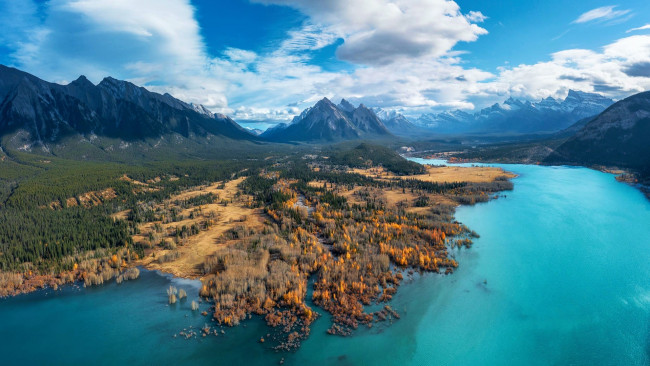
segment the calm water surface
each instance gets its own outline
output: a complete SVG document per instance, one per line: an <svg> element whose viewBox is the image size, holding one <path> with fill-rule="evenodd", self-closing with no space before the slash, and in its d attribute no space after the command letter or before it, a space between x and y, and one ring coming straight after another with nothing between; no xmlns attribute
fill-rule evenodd
<svg viewBox="0 0 650 366"><path fill-rule="evenodd" d="M488 203L458 208L457 219L482 235L471 249L453 251L461 266L452 276L426 275L404 282L392 304L403 316L391 325L358 330L353 337L343 338L325 335L329 320L326 314L314 324L311 336L296 353L278 354L256 341L270 330L256 317L222 335L188 340L173 337L179 330L202 327L207 319L190 311L190 301L198 295L198 283L144 271L138 280L88 289L69 288L56 292L49 290L0 301L0 352L3 364L127 364L230 365L236 363L250 365L277 364L283 356L286 364L391 365L650 365L650 204L638 190L615 181L614 176L583 168L504 165L505 169L518 173L514 191ZM168 307L165 290L170 284L187 289L190 300Z"/></svg>

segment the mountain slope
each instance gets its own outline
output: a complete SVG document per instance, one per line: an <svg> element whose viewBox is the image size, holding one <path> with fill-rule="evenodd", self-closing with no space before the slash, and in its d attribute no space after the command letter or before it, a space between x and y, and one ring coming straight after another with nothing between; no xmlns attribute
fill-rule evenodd
<svg viewBox="0 0 650 366"><path fill-rule="evenodd" d="M588 165L595 164L630 168L646 174L650 173L650 92L644 92L629 97L616 103L588 123L573 136L560 146L545 160L549 163L566 163Z"/></svg>
<svg viewBox="0 0 650 366"><path fill-rule="evenodd" d="M417 124L431 129L440 133L465 133L469 132L498 133L547 133L556 132L567 128L579 120L597 115L615 102L610 99L594 94L570 90L566 98L562 101L549 97L538 102L533 103L510 98L502 104L495 104L474 114L461 111L446 112L438 114L424 114L416 122Z"/></svg>
<svg viewBox="0 0 650 366"><path fill-rule="evenodd" d="M280 124L262 134L263 138L273 141L287 142L291 141L302 142L329 142L343 140L351 140L363 138L380 138L392 136L374 112L363 105L356 108L343 99L339 107L326 98L323 98L314 106L305 110L289 124Z"/></svg>
<svg viewBox="0 0 650 366"><path fill-rule="evenodd" d="M379 118L372 110L362 104L352 112L352 124L365 135L387 136L391 135L387 128Z"/></svg>
<svg viewBox="0 0 650 366"><path fill-rule="evenodd" d="M128 82L107 77L96 86L82 76L67 85L62 85L46 82L34 76L16 69L0 65L0 136L20 134L21 146L38 145L45 147L50 144L54 144L67 137L78 135L87 136L100 136L128 141L135 141L175 134L187 139L204 139L210 135L218 136L239 140L255 140L255 137L236 124L233 120L226 116L212 114L201 106L191 105L174 98L170 95L154 93Z"/></svg>

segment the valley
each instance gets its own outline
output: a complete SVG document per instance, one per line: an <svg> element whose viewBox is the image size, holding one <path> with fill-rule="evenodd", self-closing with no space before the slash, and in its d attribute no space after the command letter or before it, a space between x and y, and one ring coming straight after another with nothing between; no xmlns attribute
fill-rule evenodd
<svg viewBox="0 0 650 366"><path fill-rule="evenodd" d="M648 182L645 139L650 108L644 92L613 104L607 98L571 91L563 102L547 99L535 104L512 100L474 116L491 135L453 134L412 122L398 112L352 104L343 98L338 105L324 97L291 120L259 134L247 131L228 116L109 77L96 86L83 77L66 85L49 83L21 71L2 66L0 70L2 104L0 126L0 296L6 297L83 287L85 291L139 279L140 274L152 271L197 284L190 294L170 284L157 300L172 309L182 308L191 297L191 314L204 320L201 330L173 334L188 338L226 335L257 320L266 325L252 340L275 352L298 353L316 329L329 335L352 337L377 328L383 331L409 316L393 306L403 285L428 276L451 277L466 264L460 260L481 234L455 217L458 211L515 194L519 165L489 166L472 162L540 165L581 165L619 174L619 180L642 185ZM503 126L520 117L533 124L514 132ZM553 124L548 130L533 126L548 117L553 112ZM404 157L425 157L416 162Z"/></svg>

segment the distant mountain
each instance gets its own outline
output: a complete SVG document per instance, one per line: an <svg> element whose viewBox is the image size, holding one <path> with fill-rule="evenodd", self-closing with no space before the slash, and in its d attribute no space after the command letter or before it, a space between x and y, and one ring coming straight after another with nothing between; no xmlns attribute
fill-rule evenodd
<svg viewBox="0 0 650 366"><path fill-rule="evenodd" d="M386 111L380 108L371 108L381 120L388 130L392 133L399 136L408 137L421 136L425 131L420 127L414 124L401 114L394 111Z"/></svg>
<svg viewBox="0 0 650 366"><path fill-rule="evenodd" d="M618 102L584 125L576 134L561 145L546 159L546 163L567 163L571 164L615 166L629 168L650 176L650 91L634 95Z"/></svg>
<svg viewBox="0 0 650 366"><path fill-rule="evenodd" d="M502 104L497 103L476 113L472 114L458 110L436 114L424 114L416 120L416 124L433 130L439 133L545 133L556 132L567 128L577 121L598 114L614 103L611 99L596 94L570 90L567 97L561 101L550 97L534 103L510 98Z"/></svg>
<svg viewBox="0 0 650 366"><path fill-rule="evenodd" d="M202 106L185 103L168 94L160 95L128 82L107 77L96 86L83 76L67 85L61 85L44 81L34 76L16 69L0 65L0 136L20 134L19 139L10 137L9 141L20 142L13 146L28 149L32 146L41 146L47 149L48 144L55 144L67 137L80 135L91 140L101 136L128 142L139 141L173 135L190 140L204 140L211 135L240 140L257 139L225 115L213 114Z"/></svg>
<svg viewBox="0 0 650 366"><path fill-rule="evenodd" d="M261 136L267 140L287 142L291 141L300 142L328 142L344 140L385 138L393 136L373 111L362 104L358 107L355 107L344 99L338 106L334 104L327 98L323 98L312 107L305 109L300 115L295 117L290 124L280 124L264 132Z"/></svg>
<svg viewBox="0 0 650 366"><path fill-rule="evenodd" d="M257 136L261 135L264 131L260 129L256 128L247 128L248 132L252 133L253 135Z"/></svg>

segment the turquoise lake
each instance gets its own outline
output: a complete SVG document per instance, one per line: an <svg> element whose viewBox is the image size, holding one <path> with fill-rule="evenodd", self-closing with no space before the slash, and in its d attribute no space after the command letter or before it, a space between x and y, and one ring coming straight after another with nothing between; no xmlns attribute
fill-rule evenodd
<svg viewBox="0 0 650 366"><path fill-rule="evenodd" d="M239 327L227 329L223 335L187 340L172 336L185 329L201 328L210 319L190 311L190 300L197 299L199 283L143 270L139 280L87 289L68 286L59 291L45 290L0 301L0 365L128 364L133 365L253 365L278 364L283 357L285 365L331 364L350 365L650 365L650 203L636 188L616 182L613 175L582 168L517 165L497 165L517 174L515 189L492 202L458 208L456 218L481 235L471 249L453 250L460 265L452 276L429 274L405 280L391 304L402 316L392 324L361 329L346 339L325 334L330 322L326 313L314 323L310 337L296 353L277 353L257 340L271 331L256 317ZM187 289L190 299L169 307L165 291L170 284ZM209 308L207 303L201 303L201 310Z"/></svg>

